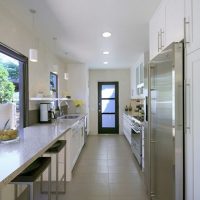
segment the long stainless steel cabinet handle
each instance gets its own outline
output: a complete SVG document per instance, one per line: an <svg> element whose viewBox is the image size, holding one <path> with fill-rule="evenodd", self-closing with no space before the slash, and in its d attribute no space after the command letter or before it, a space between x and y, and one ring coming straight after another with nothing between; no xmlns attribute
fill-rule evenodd
<svg viewBox="0 0 200 200"><path fill-rule="evenodd" d="M184 43L187 44L191 43L186 39L188 39L187 36L187 26L191 23L185 19L187 18L184 18ZM185 45L185 46L186 46L187 45Z"/></svg>
<svg viewBox="0 0 200 200"><path fill-rule="evenodd" d="M158 53L160 50L160 32L158 32L157 41L158 39Z"/></svg>
<svg viewBox="0 0 200 200"><path fill-rule="evenodd" d="M160 34L161 40L161 45L160 49L162 50L164 47L163 40L164 32L161 28L160 30Z"/></svg>
<svg viewBox="0 0 200 200"><path fill-rule="evenodd" d="M191 123L190 125L191 117L191 100L190 102L191 94L191 85L189 80L188 80L186 81L185 82L185 94L186 92L185 96L186 94L185 101L186 101L185 104L185 123L186 121L185 130L186 128L185 132L188 133L188 132L191 133Z"/></svg>

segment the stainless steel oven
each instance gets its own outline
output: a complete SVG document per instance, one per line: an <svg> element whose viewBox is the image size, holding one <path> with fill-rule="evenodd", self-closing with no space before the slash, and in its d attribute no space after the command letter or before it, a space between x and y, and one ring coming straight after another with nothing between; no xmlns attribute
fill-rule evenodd
<svg viewBox="0 0 200 200"><path fill-rule="evenodd" d="M131 130L131 147L132 151L138 162L141 168L142 164L142 127L140 123L134 120L133 119Z"/></svg>

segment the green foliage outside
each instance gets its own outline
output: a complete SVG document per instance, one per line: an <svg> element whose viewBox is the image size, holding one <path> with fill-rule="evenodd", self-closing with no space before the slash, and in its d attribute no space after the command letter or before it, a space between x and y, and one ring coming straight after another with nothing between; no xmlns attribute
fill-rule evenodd
<svg viewBox="0 0 200 200"><path fill-rule="evenodd" d="M11 62L6 62L8 63L4 63L4 66L7 70L9 74L9 79L14 80L18 80L19 76L19 68L18 70L19 67L15 64Z"/></svg>
<svg viewBox="0 0 200 200"><path fill-rule="evenodd" d="M9 80L9 74L7 69L5 69L1 64L0 67L0 103L3 104L1 103L11 102L12 100L15 89L15 88L14 84L10 81Z"/></svg>

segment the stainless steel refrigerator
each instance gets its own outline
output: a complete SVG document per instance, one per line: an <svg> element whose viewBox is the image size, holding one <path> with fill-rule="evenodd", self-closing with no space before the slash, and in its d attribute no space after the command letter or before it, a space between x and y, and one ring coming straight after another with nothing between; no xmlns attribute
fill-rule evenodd
<svg viewBox="0 0 200 200"><path fill-rule="evenodd" d="M146 100L148 106L147 111L148 117L145 123L145 167L144 171L146 184L150 199L155 200L183 200L183 129L184 131L183 124L184 119L183 112L183 105L184 101L183 94L184 89L183 86L184 76L183 71L184 67L183 56L183 43L172 43L150 62L148 69L148 97Z"/></svg>

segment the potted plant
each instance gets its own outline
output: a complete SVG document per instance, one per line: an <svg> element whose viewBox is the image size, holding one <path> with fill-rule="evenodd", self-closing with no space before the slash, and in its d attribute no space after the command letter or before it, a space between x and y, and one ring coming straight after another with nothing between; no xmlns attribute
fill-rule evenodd
<svg viewBox="0 0 200 200"><path fill-rule="evenodd" d="M13 83L8 79L9 77L8 71L2 66L0 64L0 104L7 103L7 102L11 102L12 100L15 89L15 87Z"/></svg>

